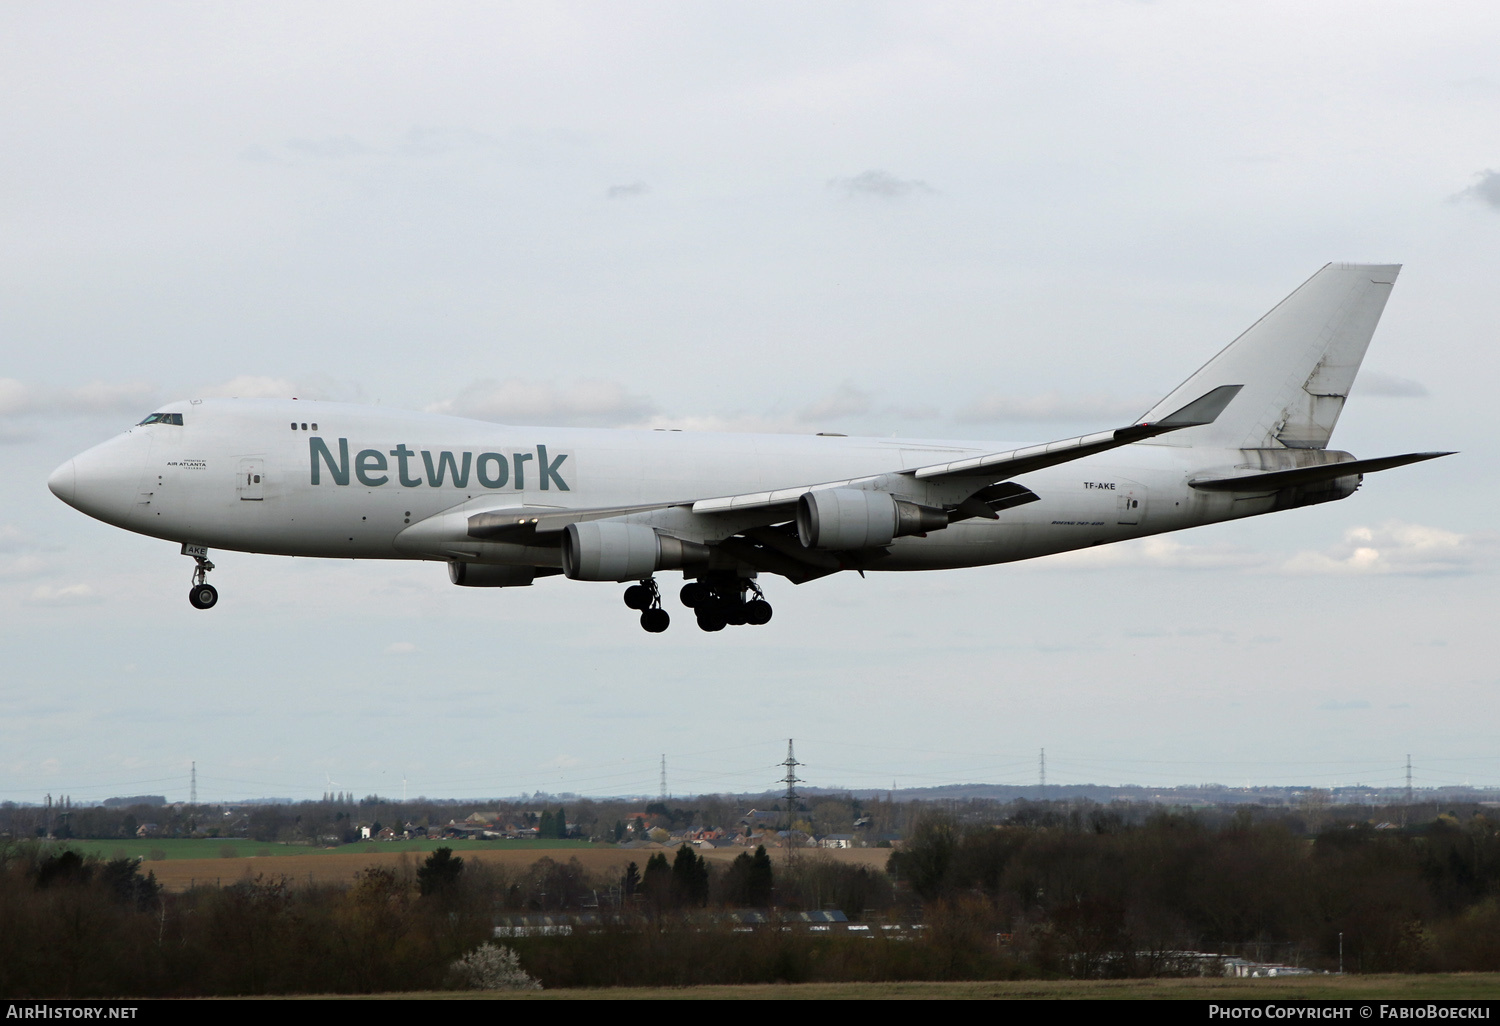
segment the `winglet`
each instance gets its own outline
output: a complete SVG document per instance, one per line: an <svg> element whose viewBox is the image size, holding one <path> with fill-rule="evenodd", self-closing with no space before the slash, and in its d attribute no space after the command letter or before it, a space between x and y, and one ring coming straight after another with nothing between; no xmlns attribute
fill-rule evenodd
<svg viewBox="0 0 1500 1026"><path fill-rule="evenodd" d="M1214 422L1244 386L1236 384L1219 386L1156 422L1144 422L1114 431L1115 439L1122 442L1132 442L1191 427L1203 426Z"/></svg>
<svg viewBox="0 0 1500 1026"><path fill-rule="evenodd" d="M1240 391L1244 386L1240 384L1219 386L1159 421L1154 426L1174 429L1212 424Z"/></svg>

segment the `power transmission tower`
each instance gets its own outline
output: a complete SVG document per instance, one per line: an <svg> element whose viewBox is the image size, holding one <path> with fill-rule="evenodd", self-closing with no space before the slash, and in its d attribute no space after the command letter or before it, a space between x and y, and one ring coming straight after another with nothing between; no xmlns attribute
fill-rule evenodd
<svg viewBox="0 0 1500 1026"><path fill-rule="evenodd" d="M196 782L196 763L194 760L191 764L190 789L190 794L189 805L196 805L198 801Z"/></svg>
<svg viewBox="0 0 1500 1026"><path fill-rule="evenodd" d="M796 811L796 805L800 800L800 796L796 793L795 784L804 781L795 776L795 768L802 764L795 759L793 748L793 740L789 738L787 758L783 763L787 770L787 774L783 781L786 785L785 799L788 805L788 812Z"/></svg>
<svg viewBox="0 0 1500 1026"><path fill-rule="evenodd" d="M796 791L795 784L803 781L795 775L796 766L804 765L794 758L793 740L789 738L787 758L782 764L786 769L786 776L782 779L786 786L785 799L787 806L788 821L787 836L787 860L789 865L793 860L796 846L794 834L794 817L800 798Z"/></svg>
<svg viewBox="0 0 1500 1026"><path fill-rule="evenodd" d="M1046 778L1046 769L1045 748L1040 749L1039 766L1039 779L1041 796L1045 798Z"/></svg>
<svg viewBox="0 0 1500 1026"><path fill-rule="evenodd" d="M661 757L659 800L665 804L668 795L667 790L667 780L665 754L663 753Z"/></svg>

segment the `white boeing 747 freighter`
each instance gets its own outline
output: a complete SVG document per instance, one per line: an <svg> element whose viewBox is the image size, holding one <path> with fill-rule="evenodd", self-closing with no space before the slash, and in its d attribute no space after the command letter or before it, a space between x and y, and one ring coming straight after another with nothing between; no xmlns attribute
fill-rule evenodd
<svg viewBox="0 0 1500 1026"><path fill-rule="evenodd" d="M196 562L189 599L197 609L215 606L209 549L321 557L442 560L454 584L477 587L526 586L550 574L578 581L633 582L623 596L648 632L663 632L670 622L654 575L673 569L687 578L679 596L707 632L772 618L757 577L775 573L798 584L841 571L931 570L1001 563L1344 498L1370 473L1446 454L1433 452L1364 459L1326 448L1400 266L1329 264L1136 421L1124 427L1018 449L983 444L864 438L519 427L452 417L305 400L199 399L170 403L123 433L67 461L49 477L50 490L79 511L126 530L177 542Z"/></svg>

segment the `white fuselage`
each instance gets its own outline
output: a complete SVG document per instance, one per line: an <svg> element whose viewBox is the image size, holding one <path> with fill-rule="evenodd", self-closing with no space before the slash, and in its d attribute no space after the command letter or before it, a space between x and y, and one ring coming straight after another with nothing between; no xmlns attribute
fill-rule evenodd
<svg viewBox="0 0 1500 1026"><path fill-rule="evenodd" d="M139 425L65 463L48 482L61 498L93 517L138 533L211 548L316 557L470 559L480 562L557 566L557 548L491 543L454 550L426 543L408 529L446 511L483 511L514 507L570 509L662 504L889 473L1001 450L1003 444L838 437L523 427L354 405L293 400L204 399L161 407L182 421ZM1241 451L1143 442L1019 477L1041 500L918 536L897 538L877 569L910 570L972 566L1011 561L1266 512L1275 507L1274 495L1196 491L1187 484L1194 475L1244 464Z"/></svg>

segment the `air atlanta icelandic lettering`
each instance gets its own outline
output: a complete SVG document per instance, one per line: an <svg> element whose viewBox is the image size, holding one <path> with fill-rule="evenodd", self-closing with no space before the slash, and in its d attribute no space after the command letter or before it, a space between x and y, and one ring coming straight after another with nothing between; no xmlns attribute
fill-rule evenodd
<svg viewBox="0 0 1500 1026"><path fill-rule="evenodd" d="M471 473L479 488L524 490L527 486L526 462L536 460L534 469L540 479L535 486L542 490L570 491L559 469L568 457L566 453L550 457L546 445L537 444L534 452L513 452L509 456L496 452L465 452L413 450L402 443L390 450L362 449L354 455L351 468L350 449L347 438L339 438L337 460L322 437L309 438L310 466L310 484L321 485L323 469L335 485L348 486L352 477L367 488L383 486L392 480L392 473L402 487L439 487L469 488ZM424 476L414 476L413 471L418 455ZM386 456L394 457L394 468Z"/></svg>

